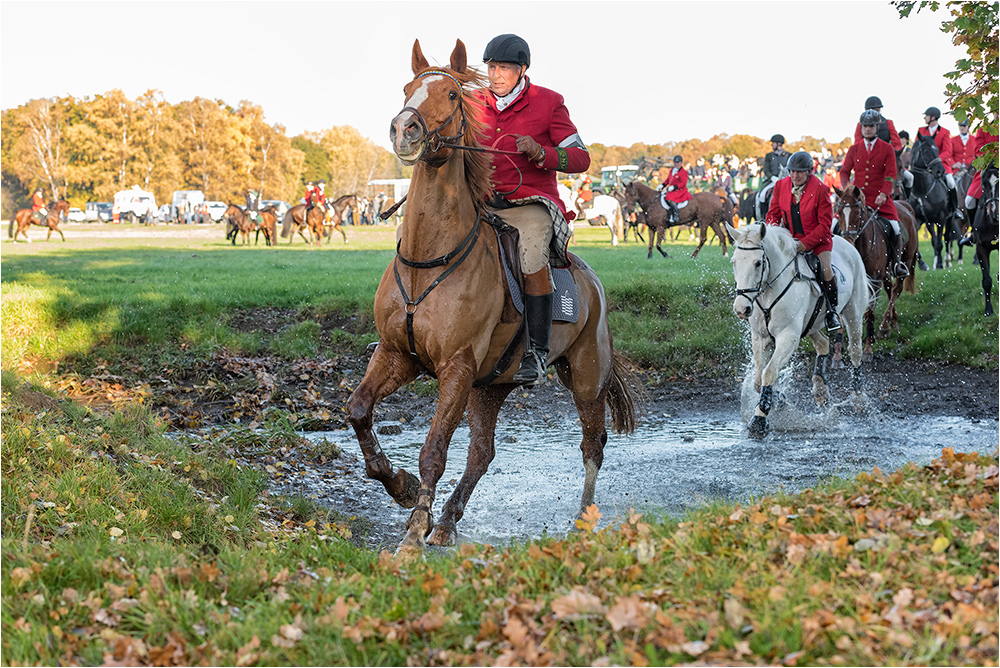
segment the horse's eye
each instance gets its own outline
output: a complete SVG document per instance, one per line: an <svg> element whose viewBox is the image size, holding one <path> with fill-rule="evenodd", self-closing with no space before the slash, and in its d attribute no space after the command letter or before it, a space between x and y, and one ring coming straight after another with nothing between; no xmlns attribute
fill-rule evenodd
<svg viewBox="0 0 1000 668"><path fill-rule="evenodd" d="M458 96L456 91L450 91L449 94L449 99L452 100L456 100Z"/></svg>
<svg viewBox="0 0 1000 668"><path fill-rule="evenodd" d="M762 263L760 260L756 260L754 264L755 268L761 267Z"/></svg>

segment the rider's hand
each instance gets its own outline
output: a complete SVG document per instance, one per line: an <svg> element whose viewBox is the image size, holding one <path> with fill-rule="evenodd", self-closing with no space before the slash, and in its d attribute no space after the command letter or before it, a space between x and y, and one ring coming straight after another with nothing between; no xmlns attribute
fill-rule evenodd
<svg viewBox="0 0 1000 668"><path fill-rule="evenodd" d="M544 150L542 146L530 136L524 135L518 135L516 138L516 146L519 152L525 155L530 161L540 164L544 158Z"/></svg>
<svg viewBox="0 0 1000 668"><path fill-rule="evenodd" d="M668 193L669 192L674 191L676 188L677 187L672 185L667 188Z"/></svg>
<svg viewBox="0 0 1000 668"><path fill-rule="evenodd" d="M806 253L807 249L800 239L798 242L797 240L797 252L802 253Z"/></svg>
<svg viewBox="0 0 1000 668"><path fill-rule="evenodd" d="M875 199L875 207L879 207L885 202L887 198L885 193L880 192Z"/></svg>

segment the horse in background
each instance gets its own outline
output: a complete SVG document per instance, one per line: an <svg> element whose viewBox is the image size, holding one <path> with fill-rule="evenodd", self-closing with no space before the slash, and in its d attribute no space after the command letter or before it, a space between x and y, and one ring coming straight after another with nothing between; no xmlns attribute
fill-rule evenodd
<svg viewBox="0 0 1000 668"><path fill-rule="evenodd" d="M29 208L18 210L8 226L8 237L17 242L18 235L23 235L29 244L31 241L26 232L32 224L48 227L46 242L50 239L53 231L59 233L60 237L65 241L64 233L59 229L60 216L68 214L70 206L69 202L63 198L49 203L46 209L47 213L42 222L35 222L33 210Z"/></svg>
<svg viewBox="0 0 1000 668"><path fill-rule="evenodd" d="M345 211L349 207L356 213L359 209L358 198L353 194L347 194L327 203L327 209L325 222L324 235L325 238L331 238L333 230L341 233L344 243L348 243L347 235L342 226Z"/></svg>
<svg viewBox="0 0 1000 668"><path fill-rule="evenodd" d="M389 263L376 292L373 312L379 338L363 379L348 401L347 413L365 459L367 475L381 483L401 506L412 509L398 553L407 557L429 544L450 545L457 540L457 525L475 488L494 456L497 416L506 397L518 386L511 381L516 370L508 362L521 354L523 323L508 293L498 237L485 202L492 190L490 157L476 151L483 128L476 120L472 91L484 86L484 77L468 65L465 46L459 39L451 55L449 67L432 68L415 40L410 64L415 78L404 87L405 107L391 120L390 139L395 153L404 164L414 166L395 258ZM553 322L549 360L573 396L583 433L581 448L585 473L580 510L592 504L607 437L606 416L609 407L615 430L632 432L636 418L633 378L624 359L614 350L608 319L608 305L600 280L585 262L570 254L569 270L579 299L578 322ZM438 378L439 395L435 414L420 452L419 479L402 469L394 470L372 429L375 405L423 372ZM452 437L465 414L470 432L466 469L434 523L433 507Z"/></svg>
<svg viewBox="0 0 1000 668"><path fill-rule="evenodd" d="M895 234L890 230L883 229L883 220L875 216L875 210L866 205L863 192L856 185L850 185L843 190L834 187L837 197L835 211L841 223L841 234L853 243L864 263L866 274L875 287L884 289L889 302L878 330L878 336L883 339L891 330L899 328L896 301L904 289L911 294L916 294L915 274L918 243L916 227L912 211L906 202L897 202L896 206L901 230L906 236L901 257L910 273L904 278L896 277L893 272L894 258L889 255L889 234ZM863 356L864 361L871 361L875 333L874 326L876 302L865 312L865 330Z"/></svg>
<svg viewBox="0 0 1000 668"><path fill-rule="evenodd" d="M702 192L694 193L686 206L679 211L679 220L668 224L668 211L660 202L661 193L634 180L625 186L625 194L628 201L644 214L645 222L650 229L650 238L647 259L651 259L655 237L656 248L664 258L668 256L661 246L667 228L679 225L697 225L699 229L699 242L691 257L695 259L707 240L707 232L710 227L720 240L723 256L728 258L727 239L722 226L730 223L734 213L732 203L726 198L721 198L710 192Z"/></svg>
<svg viewBox="0 0 1000 668"><path fill-rule="evenodd" d="M237 236L242 237L242 245L249 245L249 240L250 234L256 227L255 223L251 221L246 211L240 206L230 203L221 218L227 220L227 230L226 239L232 241L232 245L236 246Z"/></svg>
<svg viewBox="0 0 1000 668"><path fill-rule="evenodd" d="M779 373L797 349L802 338L807 336L812 340L816 355L812 379L814 400L821 406L830 398L825 376L830 350L830 340L824 331L826 303L812 270L797 251L797 242L785 228L773 227L758 223L737 229L727 225L727 230L734 240L732 258L736 289L733 309L738 318L749 321L754 364L754 389L760 393L754 415L748 427L750 438L763 438L767 432L767 417L775 400L773 388ZM855 404L861 404L862 320L874 297L874 289L865 274L864 265L856 248L843 237L834 236L832 261L840 295L838 305L848 334ZM835 347L834 362L839 361L842 338Z"/></svg>
<svg viewBox="0 0 1000 668"><path fill-rule="evenodd" d="M323 236L326 213L324 207L317 205L310 209L306 220L307 205L303 204L298 204L288 209L285 215L281 233L281 238L289 238L289 243L292 243L296 231L306 242L320 247ZM306 238L305 231L309 231L310 237Z"/></svg>
<svg viewBox="0 0 1000 668"><path fill-rule="evenodd" d="M1000 236L1000 226L998 226L998 184L1000 180L996 166L990 166L983 171L982 176L983 194L975 211L973 222L973 237L976 247L976 256L978 260L982 276L982 285L985 301L984 316L991 316L995 313L992 304L992 273L990 263L990 254L998 249L998 236Z"/></svg>
<svg viewBox="0 0 1000 668"><path fill-rule="evenodd" d="M276 245L277 241L277 227L276 229L278 215L276 206L272 204L258 211L263 221L256 223L256 231L254 244L256 246L262 233L265 239L266 246L271 246Z"/></svg>
<svg viewBox="0 0 1000 668"><path fill-rule="evenodd" d="M908 200L916 215L918 224L923 223L929 232L934 253L934 269L940 269L951 266L952 260L951 243L958 241L957 230L954 229L954 211L950 205L948 191L944 179L945 169L932 136L918 135L910 154L910 171L915 177Z"/></svg>

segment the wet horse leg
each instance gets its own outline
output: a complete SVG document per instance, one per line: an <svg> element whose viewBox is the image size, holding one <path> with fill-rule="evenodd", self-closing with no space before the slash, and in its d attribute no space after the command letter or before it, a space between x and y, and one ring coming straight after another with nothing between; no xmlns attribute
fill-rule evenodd
<svg viewBox="0 0 1000 668"><path fill-rule="evenodd" d="M416 504L418 479L401 468L394 473L391 462L384 453L372 428L374 407L379 401L416 377L418 370L409 355L386 351L383 346L378 346L373 354L364 378L348 400L348 422L353 427L365 460L367 476L382 483L386 490L395 501L405 508L411 508Z"/></svg>
<svg viewBox="0 0 1000 668"><path fill-rule="evenodd" d="M590 346L582 346L570 352L568 360L564 359L556 362L556 370L564 386L571 389L582 427L582 438L580 446L585 472L585 476L580 505L579 516L594 502L597 477L603 462L603 451L607 442L606 419L606 401L610 376L611 352L607 351L607 365L594 365L593 358L601 359L603 354L599 347L596 351Z"/></svg>
<svg viewBox="0 0 1000 668"><path fill-rule="evenodd" d="M794 328L788 328L775 336L774 349L769 360L762 370L760 376L760 395L758 403L755 409L755 413L748 430L751 438L762 438L767 432L766 418L773 404L773 386L777 379L778 374L793 354L799 342L799 331L793 331Z"/></svg>
<svg viewBox="0 0 1000 668"><path fill-rule="evenodd" d="M822 406L826 404L830 397L825 375L828 365L830 346L830 339L820 330L809 335L815 349L816 353L812 378L813 386L813 396L816 404Z"/></svg>
<svg viewBox="0 0 1000 668"><path fill-rule="evenodd" d="M993 283L990 262L990 258L991 250L989 245L984 243L976 243L976 257L978 258L982 277L981 284L985 300L985 305L984 316L991 316L995 313L992 304L992 289Z"/></svg>
<svg viewBox="0 0 1000 668"><path fill-rule="evenodd" d="M514 385L501 385L472 389L468 403L467 412L470 429L470 441L466 466L461 479L443 507L439 518L431 535L427 540L428 544L444 546L456 544L457 539L457 522L462 518L469 499L478 482L487 470L488 466L495 456L495 433L497 420L500 409L507 395L514 389Z"/></svg>
<svg viewBox="0 0 1000 668"><path fill-rule="evenodd" d="M407 532L399 548L423 548L425 538L433 528L432 509L436 492L436 486L444 470L447 459L447 450L454 432L463 417L469 398L477 364L471 347L467 347L436 368L439 384L438 406L419 458L420 479L416 503L406 523Z"/></svg>

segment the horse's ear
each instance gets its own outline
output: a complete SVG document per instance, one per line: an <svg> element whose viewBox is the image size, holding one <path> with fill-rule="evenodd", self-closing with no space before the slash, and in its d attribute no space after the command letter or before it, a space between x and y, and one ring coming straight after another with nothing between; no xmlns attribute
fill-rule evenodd
<svg viewBox="0 0 1000 668"><path fill-rule="evenodd" d="M843 191L834 185L833 187L835 192L838 197L839 198L843 196Z"/></svg>
<svg viewBox="0 0 1000 668"><path fill-rule="evenodd" d="M725 226L728 232L730 239L736 239L739 235L739 231L728 223L725 223Z"/></svg>
<svg viewBox="0 0 1000 668"><path fill-rule="evenodd" d="M450 61L452 70L458 73L465 73L467 66L467 54L465 44L459 39L456 40L456 45L451 55Z"/></svg>
<svg viewBox="0 0 1000 668"><path fill-rule="evenodd" d="M423 55L418 39L416 39L413 46L411 65L412 70L415 75L418 74L429 66L427 59Z"/></svg>
<svg viewBox="0 0 1000 668"><path fill-rule="evenodd" d="M759 223L760 231L760 239L763 240L765 236L767 227L767 225L763 223Z"/></svg>

